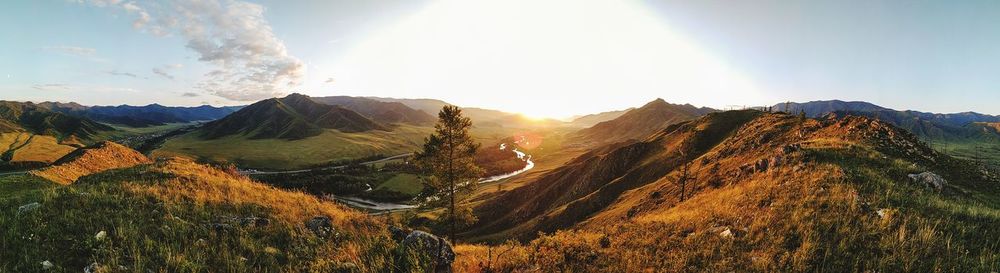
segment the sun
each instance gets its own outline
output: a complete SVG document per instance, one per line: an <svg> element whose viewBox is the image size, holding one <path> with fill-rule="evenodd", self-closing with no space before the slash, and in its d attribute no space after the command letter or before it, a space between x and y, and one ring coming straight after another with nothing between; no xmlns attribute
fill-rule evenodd
<svg viewBox="0 0 1000 273"><path fill-rule="evenodd" d="M337 89L347 92L374 94L393 97L436 97L459 105L498 109L525 114L534 118L567 116L623 109L662 97L671 102L713 106L723 104L720 99L731 101L758 101L759 94L749 78L680 33L670 28L639 1L619 0L502 0L492 1L438 0L394 24L376 31L355 46L339 61L331 74L338 75Z"/></svg>

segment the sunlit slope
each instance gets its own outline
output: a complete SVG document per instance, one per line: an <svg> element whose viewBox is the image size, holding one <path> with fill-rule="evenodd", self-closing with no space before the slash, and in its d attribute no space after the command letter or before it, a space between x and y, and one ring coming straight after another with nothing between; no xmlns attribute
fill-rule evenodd
<svg viewBox="0 0 1000 273"><path fill-rule="evenodd" d="M57 160L52 166L43 169L32 171L31 174L35 175L60 184L69 184L84 176L108 170L114 169L131 167L136 165L150 163L149 159L140 153L134 150L113 142L105 141L83 148L78 149Z"/></svg>
<svg viewBox="0 0 1000 273"><path fill-rule="evenodd" d="M3 150L3 161L14 164L24 163L27 164L47 164L51 163L76 149L73 145L61 143L54 136L40 135L35 135L25 132L17 132L13 133L4 133L0 134L0 150Z"/></svg>
<svg viewBox="0 0 1000 273"><path fill-rule="evenodd" d="M391 270L410 272L407 268L416 258L398 249L383 223L351 210L306 194L279 190L234 174L182 159L171 159L124 169L112 170L84 177L72 185L53 187L29 176L16 178L0 177L0 190L5 191L0 203L5 209L0 212L0 243L7 251L0 252L0 272L36 272L42 269L42 261L50 261L54 271L78 272L91 265L101 272L112 272L148 269L157 272L383 272ZM27 203L30 208L20 210Z"/></svg>
<svg viewBox="0 0 1000 273"><path fill-rule="evenodd" d="M582 157L527 186L512 191L477 210L486 221L468 235L483 234L483 239L534 238L537 231L569 230L531 240L506 259L508 268L593 272L686 271L917 271L996 272L1000 263L1000 192L998 176L929 149L912 135L887 123L862 117L816 120L778 114L745 111L712 114L697 120L672 127L639 143L611 147ZM944 178L948 183L939 190L911 180L908 176L929 171ZM484 258L487 253L470 246L459 251L473 256L459 264L476 269L472 261ZM682 166L690 162L684 201L680 199ZM519 198L529 191L541 194L543 199Z"/></svg>

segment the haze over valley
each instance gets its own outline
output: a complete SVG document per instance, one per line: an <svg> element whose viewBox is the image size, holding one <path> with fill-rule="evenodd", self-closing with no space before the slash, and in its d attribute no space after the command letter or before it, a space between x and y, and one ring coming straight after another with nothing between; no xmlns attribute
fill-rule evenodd
<svg viewBox="0 0 1000 273"><path fill-rule="evenodd" d="M0 14L10 40L0 50L0 154L0 248L0 272L1000 272L1000 112L995 67L997 29L987 22L1000 15L1000 6L991 2L933 3L889 2L641 1L280 1L196 0L148 1L85 0L6 3Z"/></svg>

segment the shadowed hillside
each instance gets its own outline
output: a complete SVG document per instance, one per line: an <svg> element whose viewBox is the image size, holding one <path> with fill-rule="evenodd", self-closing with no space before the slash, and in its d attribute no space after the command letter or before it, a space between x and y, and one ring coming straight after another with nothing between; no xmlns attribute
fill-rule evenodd
<svg viewBox="0 0 1000 273"><path fill-rule="evenodd" d="M85 118L79 118L52 111L29 102L25 103L6 101L0 101L0 133L27 132L35 134L53 136L63 141L73 141L78 140L87 141L93 139L103 132L115 130L110 127Z"/></svg>
<svg viewBox="0 0 1000 273"><path fill-rule="evenodd" d="M151 162L147 157L136 151L129 148L113 142L106 141L87 147L78 149L58 160L51 166L31 173L38 176L60 184L69 184L84 176L112 169L125 168L141 164L145 164Z"/></svg>
<svg viewBox="0 0 1000 273"><path fill-rule="evenodd" d="M343 132L363 132L373 130L388 130L388 128L357 113L339 106L317 103L307 96L299 94L293 94L281 99L274 98L258 102L244 108L222 119L208 123L196 132L203 137L211 139L232 135L245 135L253 139L267 139L271 138L286 139L300 139L318 135L323 133L324 129L333 129Z"/></svg>
<svg viewBox="0 0 1000 273"><path fill-rule="evenodd" d="M216 107L205 105L194 107L171 107L154 104L143 106L131 106L127 105L113 106L85 106L75 103L42 102L37 105L54 111L74 116L83 117L102 122L113 124L118 124L133 127L141 127L158 126L170 123L187 123L197 121L207 121L219 119L240 109L240 106L230 107Z"/></svg>
<svg viewBox="0 0 1000 273"><path fill-rule="evenodd" d="M661 99L657 99L639 108L631 110L612 120L601 122L592 127L581 130L576 133L576 137L589 141L600 143L609 143L630 140L640 140L654 132L661 130L672 124L693 119L716 110L708 108L698 108L688 104L682 105L670 104Z"/></svg>
<svg viewBox="0 0 1000 273"><path fill-rule="evenodd" d="M476 208L483 222L468 234L492 234L483 239L534 238L537 231L551 232L524 245L516 244L501 269L520 270L539 267L544 271L604 272L608 270L634 272L695 268L707 271L950 271L971 272L996 270L1000 257L1000 233L993 228L1000 222L1000 181L995 174L933 151L909 133L882 121L856 116L816 120L750 111L716 113L671 127L637 143L612 145L581 157L526 186L511 191ZM480 267L470 261L486 257L485 248L470 246L458 249L468 260L459 263L469 271Z"/></svg>
<svg viewBox="0 0 1000 273"><path fill-rule="evenodd" d="M336 105L359 113L377 122L384 123L404 123L416 125L432 125L436 118L433 114L437 114L437 111L429 113L411 108L402 103L396 102L385 102L363 97L334 96L328 97L316 97L311 99L317 102L330 105Z"/></svg>
<svg viewBox="0 0 1000 273"><path fill-rule="evenodd" d="M574 118L570 123L570 125L578 127L585 127L583 128L591 127L599 123L612 120L617 118L629 111L636 109L634 108L630 108L625 110L611 111L594 114L586 115Z"/></svg>

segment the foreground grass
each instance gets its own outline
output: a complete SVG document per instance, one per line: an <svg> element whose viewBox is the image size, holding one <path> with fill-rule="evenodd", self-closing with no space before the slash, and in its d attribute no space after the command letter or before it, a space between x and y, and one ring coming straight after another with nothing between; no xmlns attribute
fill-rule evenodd
<svg viewBox="0 0 1000 273"><path fill-rule="evenodd" d="M102 272L134 271L139 272L423 272L424 260L404 250L391 238L383 225L359 213L302 193L281 191L228 173L184 160L173 160L154 164L111 171L85 177L71 186L56 186L28 175L0 178L0 189L5 197L0 201L0 252L0 272L35 272L41 270L43 261L52 262L54 272L78 272L95 262ZM314 217L330 217L333 230L328 234L316 234L304 224ZM37 209L19 212L18 207L35 202L41 204Z"/></svg>

